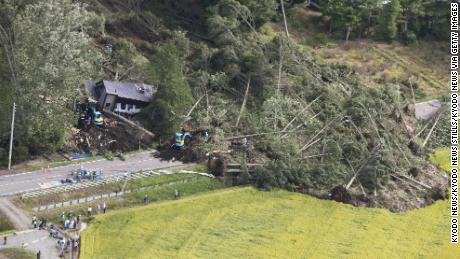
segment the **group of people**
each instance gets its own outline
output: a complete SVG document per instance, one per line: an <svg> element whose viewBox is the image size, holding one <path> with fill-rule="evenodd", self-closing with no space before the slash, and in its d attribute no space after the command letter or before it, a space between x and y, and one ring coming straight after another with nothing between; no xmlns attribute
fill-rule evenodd
<svg viewBox="0 0 460 259"><path fill-rule="evenodd" d="M80 242L80 238L78 233L77 233L75 238L73 239L67 239L63 236L58 235L56 238L58 239L57 244L60 250L62 256L65 251L67 247L68 248L74 249L78 247Z"/></svg>
<svg viewBox="0 0 460 259"><path fill-rule="evenodd" d="M79 170L71 171L70 175L78 182L79 182L84 179L91 180L100 180L102 177L102 170L96 171L98 170L93 170L91 171L87 170L81 165Z"/></svg>
<svg viewBox="0 0 460 259"><path fill-rule="evenodd" d="M174 198L176 199L180 199L181 195L180 191L176 189L174 191ZM150 203L150 200L147 194L145 194L143 200L144 205L146 205Z"/></svg>
<svg viewBox="0 0 460 259"><path fill-rule="evenodd" d="M73 215L72 212L68 212L67 215L63 212L62 211L60 218L60 222L63 228L66 229L76 229L78 224L79 224L81 219L81 215L76 215L78 216Z"/></svg>
<svg viewBox="0 0 460 259"><path fill-rule="evenodd" d="M105 214L107 210L107 205L104 201L102 205L101 204L97 204L97 214L101 213L101 212ZM93 215L93 210L92 206L89 206L87 210L87 216L90 217Z"/></svg>
<svg viewBox="0 0 460 259"><path fill-rule="evenodd" d="M57 245L61 253L61 255L65 252L66 248L70 248L73 249L79 246L80 238L78 231L76 234L75 238L72 238L68 239L61 233L58 230L53 224L50 224L49 231L49 237L52 238L56 238L57 240ZM81 223L80 222L81 216L79 215L75 217L73 217L71 212L70 211L67 215L63 212L62 211L61 218L61 223L63 224L63 228L65 229L69 229L76 228L77 224Z"/></svg>
<svg viewBox="0 0 460 259"><path fill-rule="evenodd" d="M40 230L45 228L46 226L46 220L44 219L40 219L42 220L38 221L36 215L33 215L32 219L32 223L31 221L33 227L36 228L38 227L39 229Z"/></svg>

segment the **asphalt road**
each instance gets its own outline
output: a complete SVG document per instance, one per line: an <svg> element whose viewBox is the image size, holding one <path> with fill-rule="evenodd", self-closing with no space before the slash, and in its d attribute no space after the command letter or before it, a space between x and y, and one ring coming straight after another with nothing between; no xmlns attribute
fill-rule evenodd
<svg viewBox="0 0 460 259"><path fill-rule="evenodd" d="M415 114L417 119L428 119L434 116L438 111L442 105L442 102L438 100L431 100L425 102L417 103L415 106Z"/></svg>
<svg viewBox="0 0 460 259"><path fill-rule="evenodd" d="M4 245L2 236L0 244L0 249L4 248L21 247L31 251L34 253L41 251L41 258L48 259L56 259L60 258L57 244L57 240L49 237L49 233L45 230L29 230L17 233L18 234L8 237L7 245Z"/></svg>
<svg viewBox="0 0 460 259"><path fill-rule="evenodd" d="M43 171L42 170L9 175L0 176L0 196L7 196L26 191L42 188L46 188L52 186L62 179L69 177L69 174L71 170L79 169L81 164L88 170L102 170L103 176L122 174L126 172L133 172L146 169L153 169L182 164L178 162L161 161L161 160L152 156L152 151L144 151L146 152L137 153L126 156L126 160L122 161L117 159L113 161L105 160L106 159L101 160L85 162L78 164L71 165L53 168Z"/></svg>

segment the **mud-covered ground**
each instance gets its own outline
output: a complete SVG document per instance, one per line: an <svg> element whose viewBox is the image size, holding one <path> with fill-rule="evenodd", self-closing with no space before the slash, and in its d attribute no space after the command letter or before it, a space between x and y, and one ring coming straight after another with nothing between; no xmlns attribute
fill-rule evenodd
<svg viewBox="0 0 460 259"><path fill-rule="evenodd" d="M67 147L68 149L81 152L85 152L98 151L103 153L107 151L118 152L118 151L123 152L134 150L141 148L150 148L153 142L153 137L138 129L121 121L113 120L107 120L106 125L101 127L95 126L91 126L85 129L80 129L74 128L72 131L72 135Z"/></svg>

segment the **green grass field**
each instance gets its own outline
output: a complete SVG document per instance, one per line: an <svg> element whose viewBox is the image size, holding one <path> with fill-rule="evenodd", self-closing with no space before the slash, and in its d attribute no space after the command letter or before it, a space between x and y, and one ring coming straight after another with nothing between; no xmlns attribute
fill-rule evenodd
<svg viewBox="0 0 460 259"><path fill-rule="evenodd" d="M117 211L97 217L83 234L81 259L106 258L454 258L460 254L460 246L450 246L449 208L447 201L439 202L429 207L398 214L382 209L356 208L352 206L314 198L296 193L278 190L270 192L262 192L248 187L222 190L174 201L164 202L142 207Z"/></svg>

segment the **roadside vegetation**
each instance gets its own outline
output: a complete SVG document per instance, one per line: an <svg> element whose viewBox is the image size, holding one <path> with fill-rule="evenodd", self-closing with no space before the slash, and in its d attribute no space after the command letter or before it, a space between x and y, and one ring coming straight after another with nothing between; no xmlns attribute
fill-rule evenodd
<svg viewBox="0 0 460 259"><path fill-rule="evenodd" d="M36 255L32 252L28 250L21 248L3 248L5 249L0 249L0 258L11 259L35 259L36 257Z"/></svg>
<svg viewBox="0 0 460 259"><path fill-rule="evenodd" d="M9 231L14 229L14 225L13 224L8 218L1 210L0 213L0 235L3 232Z"/></svg>
<svg viewBox="0 0 460 259"><path fill-rule="evenodd" d="M412 258L416 257L437 258L449 258L460 252L459 247L450 245L446 236L450 228L448 219L449 213L447 200L426 208L398 214L391 213L384 209L357 208L332 201L326 201L295 193L278 190L263 192L250 188L233 188L174 201L160 203L138 208L123 210L96 217L82 236L81 258L148 258L154 255L164 258L212 258L218 257L253 258L285 257L294 258L377 258Z"/></svg>
<svg viewBox="0 0 460 259"><path fill-rule="evenodd" d="M181 174L169 175L153 177L132 183L127 189L132 191L124 195L114 198L98 200L74 205L62 208L52 209L45 211L41 211L36 213L39 218L43 218L57 222L62 212L72 212L73 215L81 215L86 219L87 207L92 206L94 213L98 213L96 209L97 205L101 205L104 201L110 211L129 207L133 207L143 205L145 195L147 195L149 202L156 202L175 199L175 190L178 191L181 197L187 197L198 193L202 193L227 187L226 185L217 180L201 176L193 176ZM29 209L39 204L32 202L27 204ZM94 196L94 193L89 194Z"/></svg>
<svg viewBox="0 0 460 259"><path fill-rule="evenodd" d="M127 191L128 190L138 190L142 188L146 188L178 180L182 180L196 177L196 175L190 174L182 174L177 172L184 169L193 170L202 168L202 166L191 164L183 166L176 166L168 169L172 174L136 179L130 179L125 185L125 179L123 175L120 175L118 181L107 183L101 185L85 188L56 193L42 195L31 198L23 198L19 196L14 197L14 203L18 206L28 211L29 211L33 208L50 204L60 203L64 201L74 200L77 199L115 192L120 192L124 186Z"/></svg>

